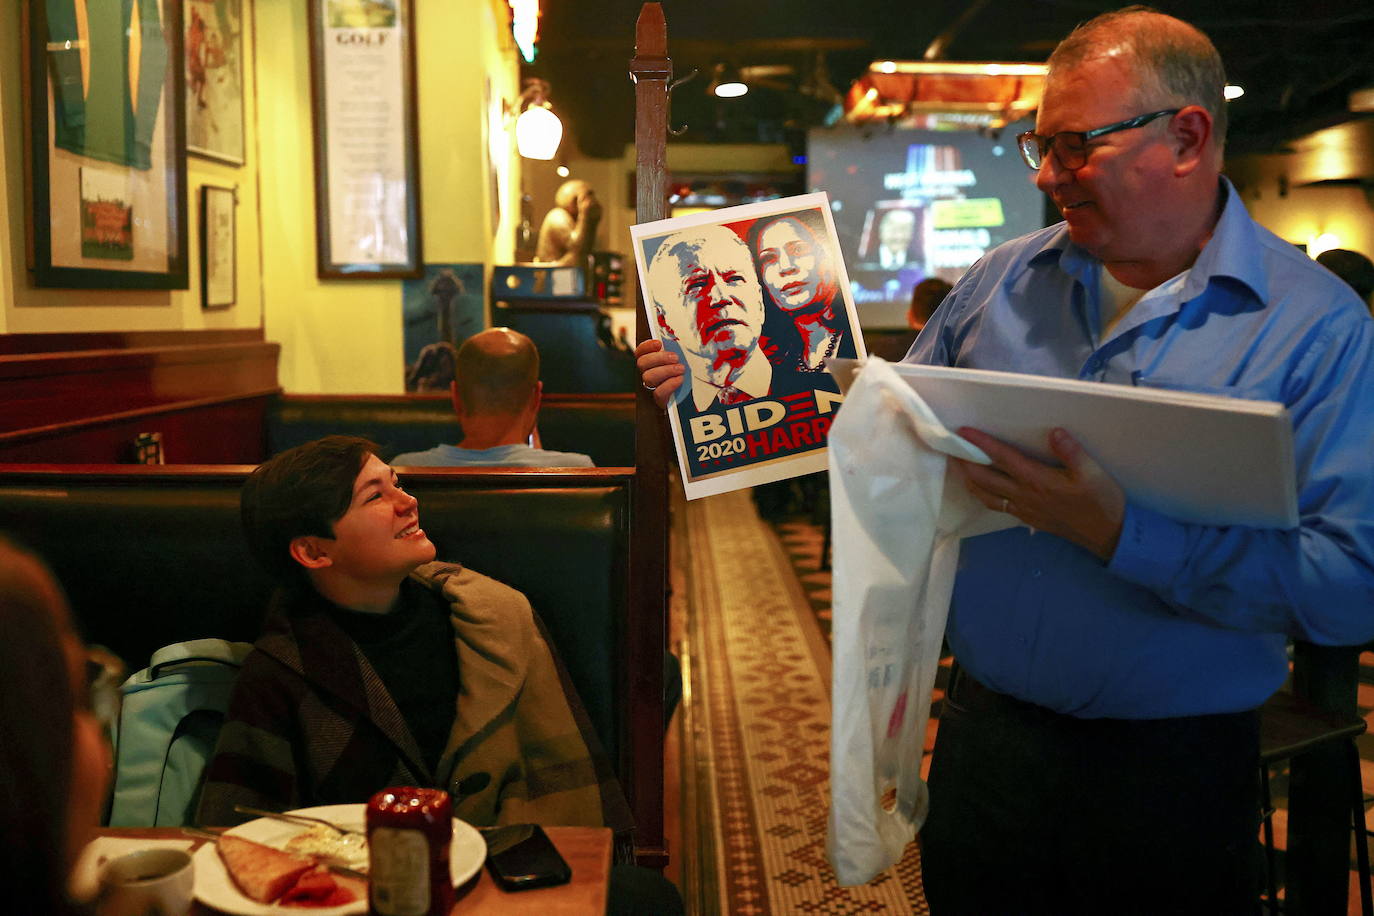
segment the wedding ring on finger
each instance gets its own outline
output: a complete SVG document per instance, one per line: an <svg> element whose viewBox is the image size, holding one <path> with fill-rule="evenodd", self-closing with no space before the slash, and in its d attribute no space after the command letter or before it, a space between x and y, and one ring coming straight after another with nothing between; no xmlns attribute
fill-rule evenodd
<svg viewBox="0 0 1374 916"><path fill-rule="evenodd" d="M651 392L655 391L657 386L650 386L647 382L643 382L643 387L647 390Z"/></svg>

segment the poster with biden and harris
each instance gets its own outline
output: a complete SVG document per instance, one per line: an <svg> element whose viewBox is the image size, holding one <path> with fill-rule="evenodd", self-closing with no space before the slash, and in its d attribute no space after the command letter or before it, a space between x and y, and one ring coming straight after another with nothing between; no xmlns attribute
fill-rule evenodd
<svg viewBox="0 0 1374 916"><path fill-rule="evenodd" d="M668 411L687 499L693 499L826 469L826 435L842 397L825 361L833 357L860 358L866 355L826 195L815 193L677 217L631 227L644 307L653 336L677 356L685 371Z"/></svg>

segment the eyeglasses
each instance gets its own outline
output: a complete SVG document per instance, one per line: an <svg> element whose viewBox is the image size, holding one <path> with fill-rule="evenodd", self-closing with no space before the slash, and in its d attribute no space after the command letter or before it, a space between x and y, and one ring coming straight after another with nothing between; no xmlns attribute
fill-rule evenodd
<svg viewBox="0 0 1374 916"><path fill-rule="evenodd" d="M1021 156L1029 168L1039 170L1049 152L1052 148L1062 167L1068 170L1075 170L1084 166L1087 160L1087 142L1098 137L1120 131L1141 127L1161 117L1178 113L1182 109L1176 108L1152 112L1088 131L1062 131L1047 138L1029 131L1019 134L1016 139Z"/></svg>

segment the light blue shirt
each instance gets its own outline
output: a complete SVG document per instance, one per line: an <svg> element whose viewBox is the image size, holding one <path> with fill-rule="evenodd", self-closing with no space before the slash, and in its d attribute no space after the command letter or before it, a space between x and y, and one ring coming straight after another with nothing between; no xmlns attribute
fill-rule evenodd
<svg viewBox="0 0 1374 916"><path fill-rule="evenodd" d="M1226 206L1214 233L1189 273L1147 293L1105 337L1099 315L1099 262L1072 243L1062 223L1005 244L981 259L952 291L906 356L907 361L1184 390L1282 402L1294 421L1300 528L1289 531L1183 524L1128 502L1119 544L1109 564L1064 539L1019 528L964 540L947 636L955 656L977 679L994 689L1063 713L1086 717L1150 718L1238 711L1260 705L1287 677L1286 642L1289 636L1323 644L1355 644L1374 639L1374 322L1350 288L1291 245L1254 223L1230 183L1223 180Z"/></svg>
<svg viewBox="0 0 1374 916"><path fill-rule="evenodd" d="M554 468L573 467L595 467L591 458L584 454L544 450L521 444L504 445L485 449L467 449L452 445L440 445L428 450L397 455L390 463L394 466L472 467L485 466L550 467Z"/></svg>

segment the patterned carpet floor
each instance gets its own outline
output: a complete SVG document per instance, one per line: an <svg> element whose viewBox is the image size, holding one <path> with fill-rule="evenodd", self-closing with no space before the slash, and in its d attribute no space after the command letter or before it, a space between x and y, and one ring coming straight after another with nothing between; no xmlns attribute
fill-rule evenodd
<svg viewBox="0 0 1374 916"><path fill-rule="evenodd" d="M829 648L817 617L773 531L758 518L747 491L687 502L676 534L675 559L687 570L684 578L690 665L690 702L684 705L686 734L695 736L683 767L692 798L684 797L683 809L697 819L690 912L762 916L780 914L928 913L921 889L918 849L913 842L901 862L863 887L839 888L824 855L825 829L828 804Z"/></svg>

